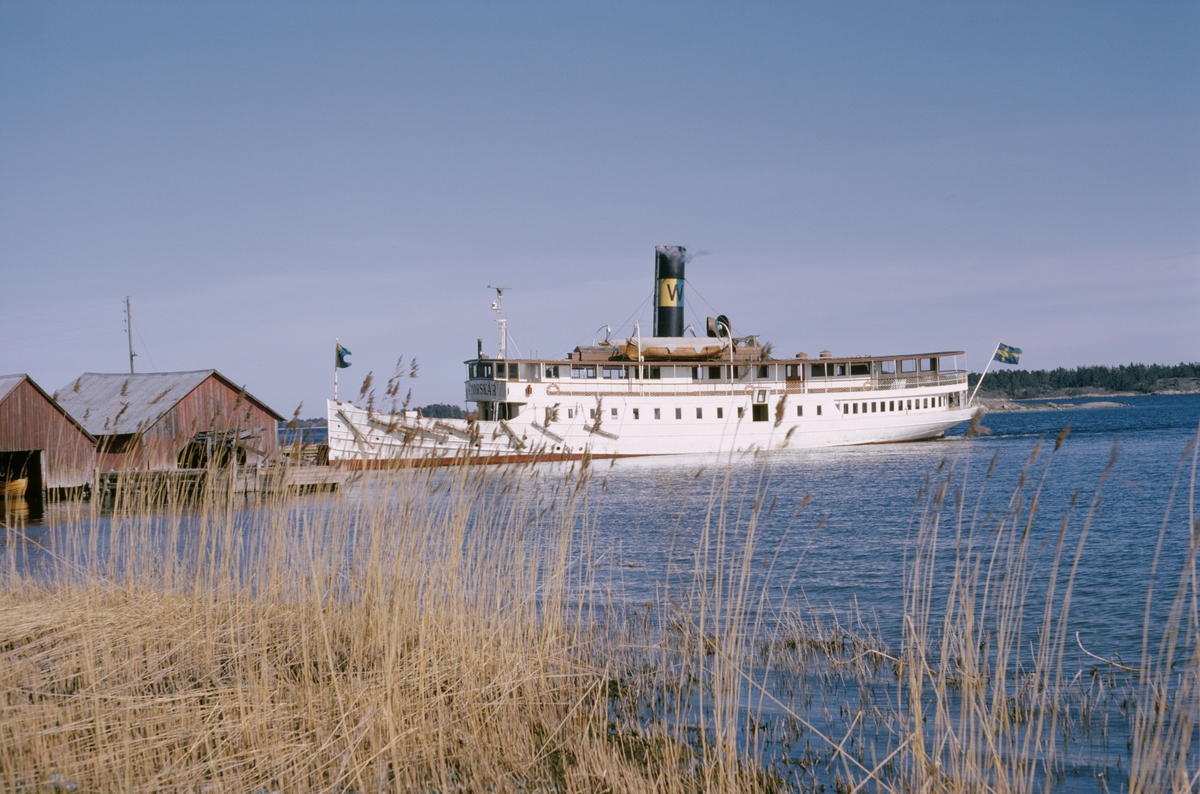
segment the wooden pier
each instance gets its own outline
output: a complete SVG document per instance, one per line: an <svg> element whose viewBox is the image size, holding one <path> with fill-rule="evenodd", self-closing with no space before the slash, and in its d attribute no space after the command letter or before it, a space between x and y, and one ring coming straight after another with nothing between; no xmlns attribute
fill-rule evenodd
<svg viewBox="0 0 1200 794"><path fill-rule="evenodd" d="M174 504L220 495L251 500L273 495L303 494L338 491L354 474L344 469L325 466L294 466L248 467L217 469L179 469L145 472L103 472L97 474L93 493L106 507L121 504Z"/></svg>

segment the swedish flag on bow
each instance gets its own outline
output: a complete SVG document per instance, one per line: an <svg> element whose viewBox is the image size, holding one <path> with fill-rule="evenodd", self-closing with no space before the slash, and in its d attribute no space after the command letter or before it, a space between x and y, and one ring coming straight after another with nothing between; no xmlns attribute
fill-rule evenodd
<svg viewBox="0 0 1200 794"><path fill-rule="evenodd" d="M351 351L341 345L335 341L336 347L336 360L335 364L336 368L346 368L351 366L351 362L347 361L347 356L352 355Z"/></svg>
<svg viewBox="0 0 1200 794"><path fill-rule="evenodd" d="M1003 363L1010 364L1018 364L1022 350L1014 347L999 343L994 355L993 360Z"/></svg>

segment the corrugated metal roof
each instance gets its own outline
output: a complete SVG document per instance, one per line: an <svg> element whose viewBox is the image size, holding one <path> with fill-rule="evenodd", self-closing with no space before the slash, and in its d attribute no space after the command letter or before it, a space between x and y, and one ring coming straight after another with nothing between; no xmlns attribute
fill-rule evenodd
<svg viewBox="0 0 1200 794"><path fill-rule="evenodd" d="M211 369L189 372L126 374L85 373L58 391L58 402L94 436L140 433L154 424L169 410L216 371Z"/></svg>
<svg viewBox="0 0 1200 794"><path fill-rule="evenodd" d="M8 395L12 391L28 376L24 374L16 374L14 375L8 375L0 376L0 401L4 400Z"/></svg>

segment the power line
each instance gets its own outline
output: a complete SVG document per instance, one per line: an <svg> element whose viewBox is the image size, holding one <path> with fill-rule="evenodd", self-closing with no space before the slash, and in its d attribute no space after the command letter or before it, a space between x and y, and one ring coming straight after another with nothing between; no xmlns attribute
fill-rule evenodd
<svg viewBox="0 0 1200 794"><path fill-rule="evenodd" d="M157 371L157 368L153 360L152 354L150 353L148 348L140 331L140 327L133 323L134 329L137 333L139 340L142 344L147 356L150 360L151 366L153 371Z"/></svg>
<svg viewBox="0 0 1200 794"><path fill-rule="evenodd" d="M106 322L102 323L80 326L62 327L40 332L21 335L6 335L6 340L8 343L19 342L26 340L33 340L65 333L71 333L80 332L103 328L109 328L115 332L118 330L113 328L114 322ZM75 338L87 338L85 337L72 337Z"/></svg>
<svg viewBox="0 0 1200 794"><path fill-rule="evenodd" d="M124 332L117 330L89 334L84 336L77 336L50 340L22 345L22 349L34 349L54 345L63 344L76 341L94 339L100 337L106 337L121 334Z"/></svg>

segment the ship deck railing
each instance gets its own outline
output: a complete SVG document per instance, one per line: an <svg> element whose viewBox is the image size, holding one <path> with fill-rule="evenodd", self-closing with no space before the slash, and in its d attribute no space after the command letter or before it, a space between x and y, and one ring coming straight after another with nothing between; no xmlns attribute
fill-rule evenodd
<svg viewBox="0 0 1200 794"><path fill-rule="evenodd" d="M638 379L602 381L577 379L541 382L553 387L547 389L548 396L601 397L608 395L635 395L673 397L752 395L763 389L772 395L786 394L837 394L896 391L909 389L967 385L966 371L943 371L935 374L881 377L818 378L799 380L658 382ZM607 388L587 388L604 383Z"/></svg>

